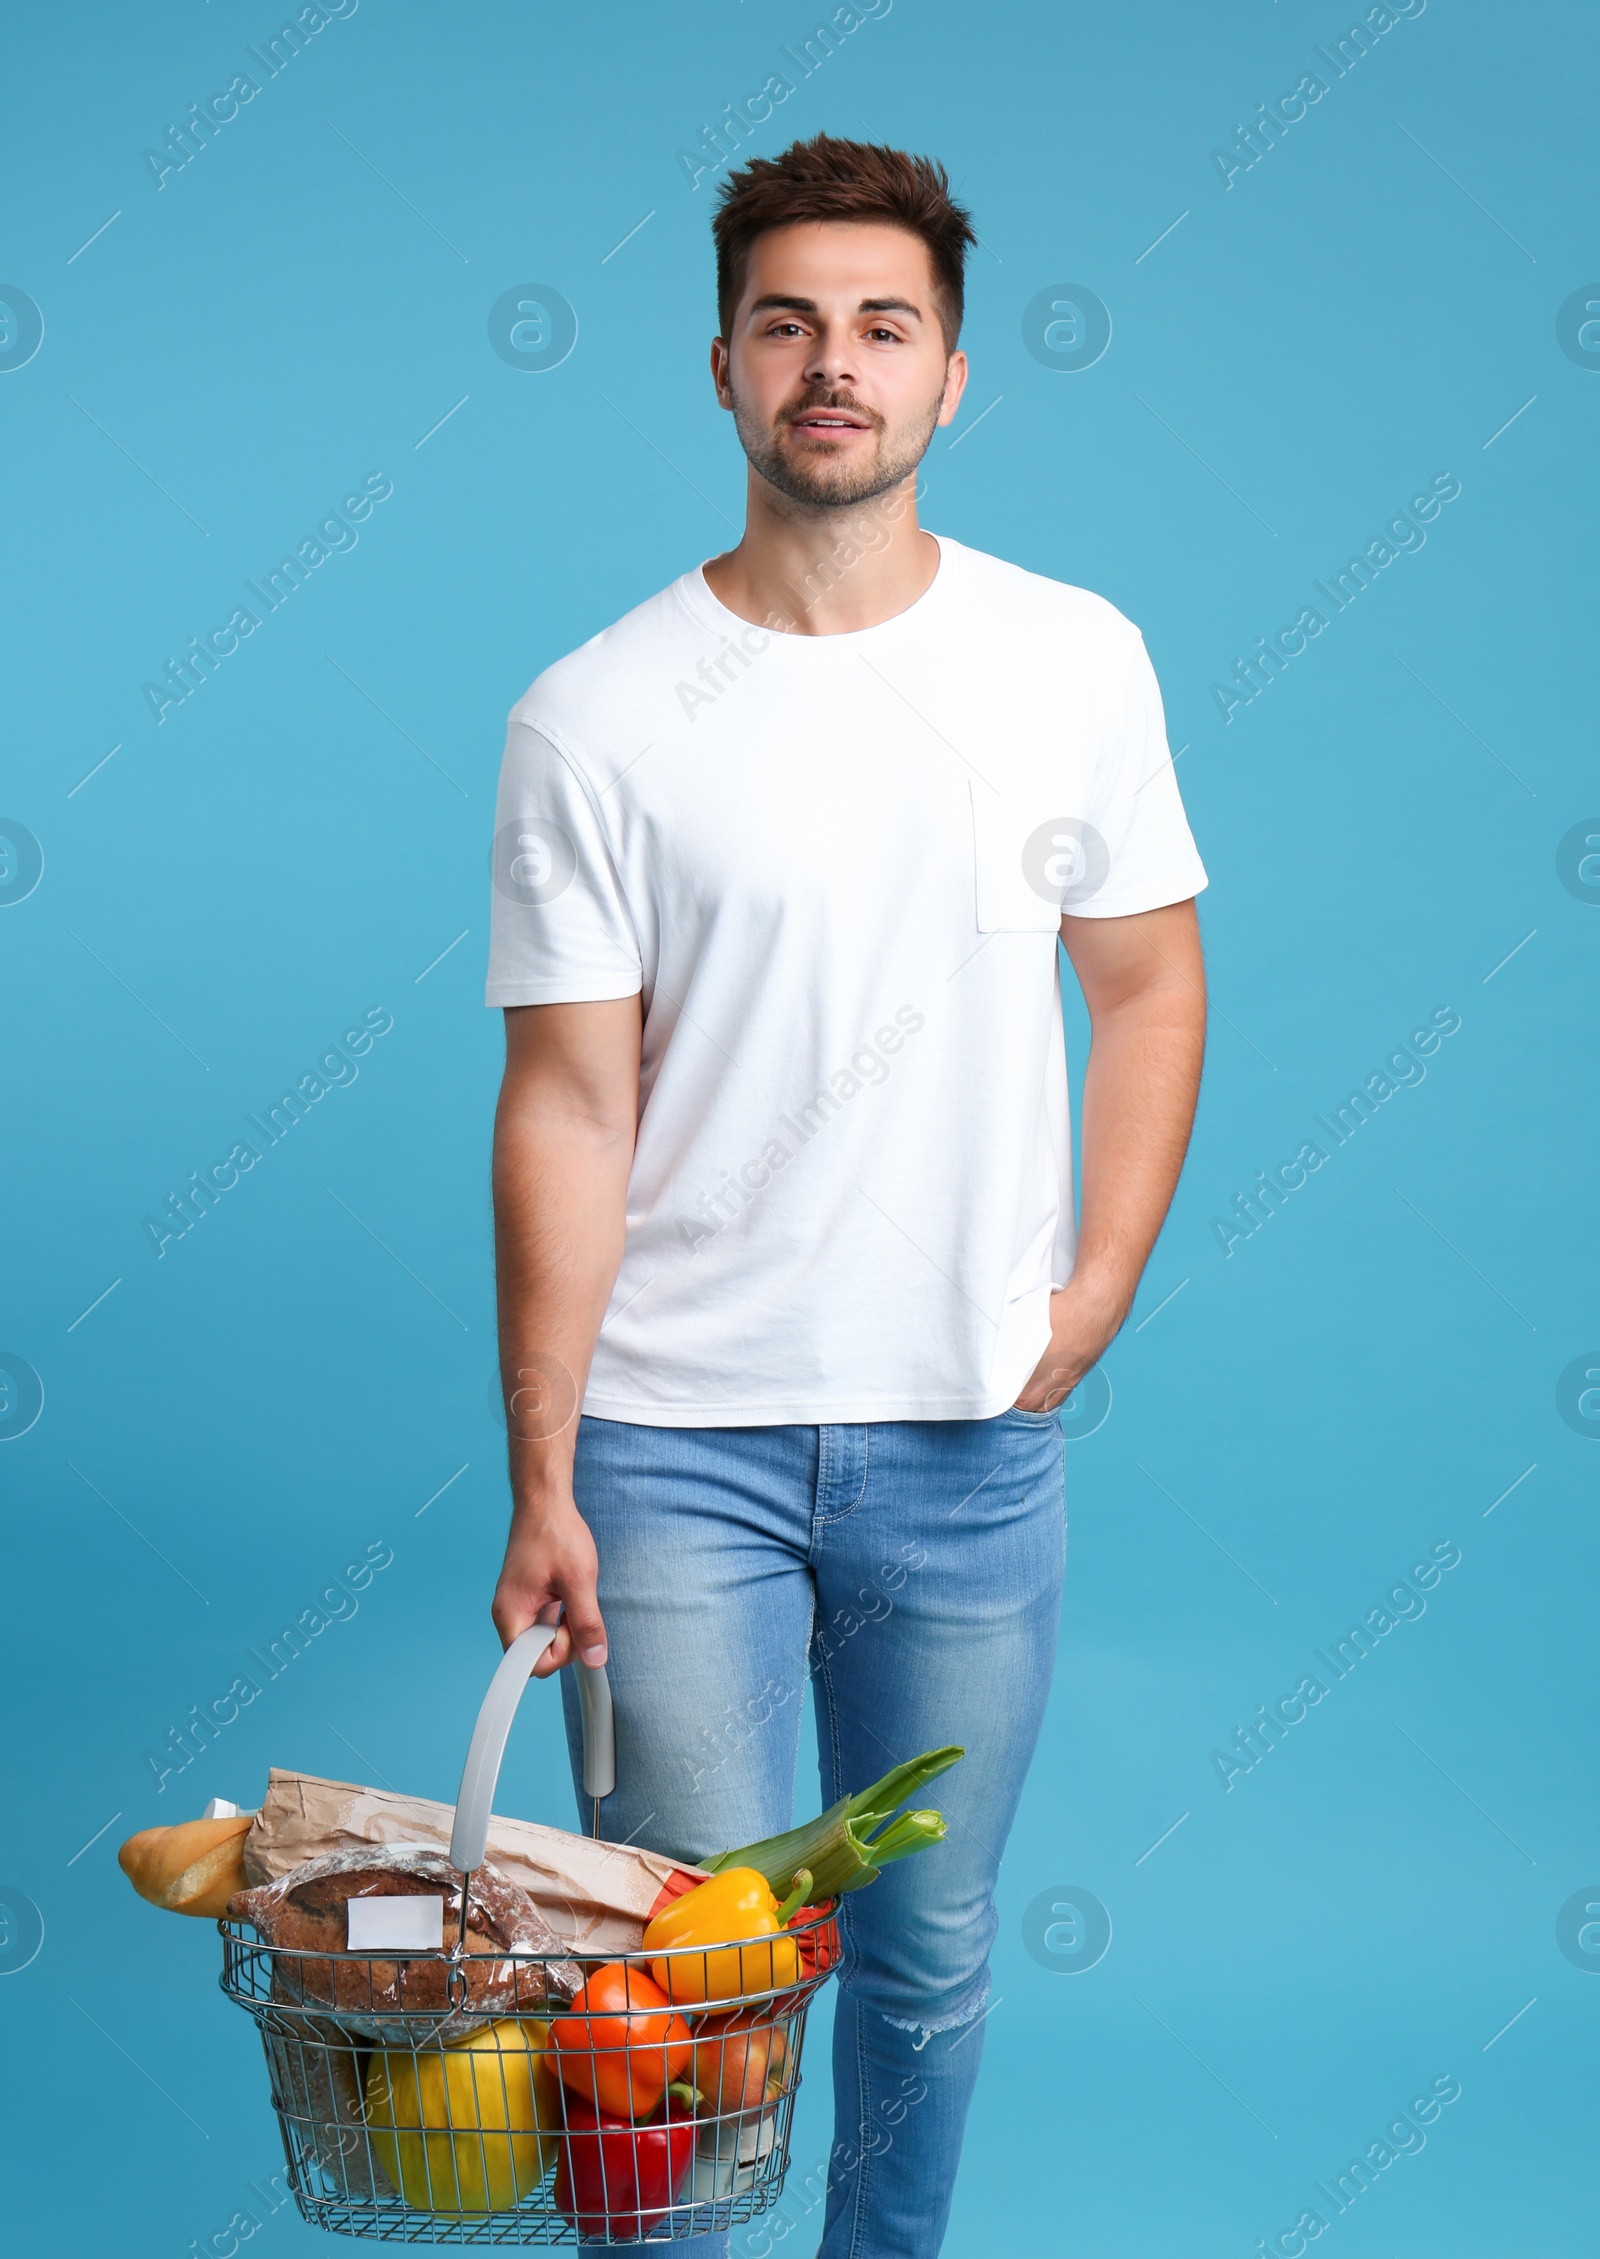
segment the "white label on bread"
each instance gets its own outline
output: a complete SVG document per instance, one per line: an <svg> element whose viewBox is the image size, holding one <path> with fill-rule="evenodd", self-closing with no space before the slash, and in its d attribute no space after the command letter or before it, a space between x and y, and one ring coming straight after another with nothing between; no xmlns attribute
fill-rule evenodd
<svg viewBox="0 0 1600 2259"><path fill-rule="evenodd" d="M443 1944L443 1896L409 1895L353 1896L347 1902L347 1946L350 1951L439 1951Z"/></svg>

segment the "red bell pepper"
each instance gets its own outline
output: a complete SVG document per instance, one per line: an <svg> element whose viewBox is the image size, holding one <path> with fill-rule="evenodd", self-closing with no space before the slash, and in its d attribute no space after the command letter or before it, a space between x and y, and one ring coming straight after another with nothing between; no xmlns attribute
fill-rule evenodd
<svg viewBox="0 0 1600 2259"><path fill-rule="evenodd" d="M569 2088L564 2094L565 2120L555 2186L556 2207L585 2235L622 2243L645 2237L666 2215L692 2161L698 2132L690 2091L675 2084L654 2119L642 2122L608 2114Z"/></svg>
<svg viewBox="0 0 1600 2259"><path fill-rule="evenodd" d="M800 1970L802 1980L829 1973L842 1958L842 1943L836 1914L833 1919L802 1932L798 1938ZM831 1899L802 1907L792 1919L796 1923L813 1919L836 1906L836 1900Z"/></svg>
<svg viewBox="0 0 1600 2259"><path fill-rule="evenodd" d="M696 1888L703 1877L690 1874L675 1868L659 1891L646 1916L647 1921L653 1919L677 1898Z"/></svg>

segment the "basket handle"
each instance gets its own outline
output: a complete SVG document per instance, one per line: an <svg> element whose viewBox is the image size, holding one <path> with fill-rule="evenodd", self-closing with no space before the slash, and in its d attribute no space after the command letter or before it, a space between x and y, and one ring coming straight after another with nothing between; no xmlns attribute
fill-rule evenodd
<svg viewBox="0 0 1600 2259"><path fill-rule="evenodd" d="M469 1747L456 1805L450 1845L451 1863L463 1874L471 1874L484 1860L494 1795L511 1725L533 1667L555 1638L557 1626L536 1624L523 1631L503 1654L480 1710ZM584 1791L596 1801L611 1794L615 1786L615 1739L611 1696L605 1666L591 1666L574 1657L582 1721Z"/></svg>

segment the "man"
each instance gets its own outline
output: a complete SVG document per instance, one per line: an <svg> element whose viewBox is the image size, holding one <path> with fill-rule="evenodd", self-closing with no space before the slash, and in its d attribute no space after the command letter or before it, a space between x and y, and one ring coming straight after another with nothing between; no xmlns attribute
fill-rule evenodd
<svg viewBox="0 0 1600 2259"><path fill-rule="evenodd" d="M968 368L958 344L969 222L932 162L823 136L730 175L715 219L720 321L711 374L750 463L744 538L545 672L512 713L497 814L489 1002L506 1008L507 1054L494 1157L501 1343L514 1511L493 1613L502 1637L565 1616L543 1667L606 1659L615 1695L620 1769L602 1831L695 1858L789 1825L804 1686L814 1686L824 1805L921 1750L956 1741L968 1754L937 1786L949 1837L847 1899L834 2042L836 2120L822 2249L829 2259L938 2251L981 2049L995 1877L1049 1691L1064 1554L1062 1402L1122 1325L1175 1185L1192 1120L1203 1046L1203 980L1193 897L1206 882L1178 798L1155 680L1138 631L1102 600L920 529L914 475L935 429L956 417ZM1057 935L1088 999L1081 1233L1075 1229Z"/></svg>

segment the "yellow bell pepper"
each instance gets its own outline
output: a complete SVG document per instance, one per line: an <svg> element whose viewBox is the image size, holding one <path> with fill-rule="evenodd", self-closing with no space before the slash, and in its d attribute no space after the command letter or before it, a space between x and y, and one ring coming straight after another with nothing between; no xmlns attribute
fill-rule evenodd
<svg viewBox="0 0 1600 2259"><path fill-rule="evenodd" d="M366 2119L379 2161L409 2207L456 2216L510 2210L536 2187L555 2158L560 2144L544 2135L561 2124L559 2089L550 2055L549 2025L541 2020L507 2018L474 2031L467 2039L442 2051L379 2050L371 2059L366 2082Z"/></svg>
<svg viewBox="0 0 1600 2259"><path fill-rule="evenodd" d="M799 1940L783 1934L783 1926L811 1889L811 1874L801 1869L789 1897L781 1905L765 1878L755 1868L735 1867L723 1871L671 1902L644 1930L643 1950L664 1956L651 1962L652 1976L675 2004L708 2002L785 1989L797 1981L800 1965ZM670 1948L707 1947L704 1951L675 1953Z"/></svg>

